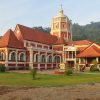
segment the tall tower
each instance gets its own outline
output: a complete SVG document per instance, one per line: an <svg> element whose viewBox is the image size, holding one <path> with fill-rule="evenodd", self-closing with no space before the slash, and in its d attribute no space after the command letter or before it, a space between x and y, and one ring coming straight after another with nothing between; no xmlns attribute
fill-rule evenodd
<svg viewBox="0 0 100 100"><path fill-rule="evenodd" d="M62 5L59 11L57 16L52 19L51 26L51 34L57 36L57 37L61 37L64 38L65 41L71 41L72 39L72 24L70 19L69 21L69 18L65 15L64 14L62 7Z"/></svg>

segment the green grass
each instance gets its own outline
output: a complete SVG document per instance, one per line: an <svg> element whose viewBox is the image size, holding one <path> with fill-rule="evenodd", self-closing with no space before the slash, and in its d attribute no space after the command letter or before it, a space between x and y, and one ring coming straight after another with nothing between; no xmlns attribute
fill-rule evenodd
<svg viewBox="0 0 100 100"><path fill-rule="evenodd" d="M60 75L42 75L38 74L37 77L37 79L33 80L32 81L32 77L31 74L27 74L15 73L9 72L11 73L0 73L0 85L16 86L28 86L32 87L30 86L34 87L45 86L43 87L48 86L58 86L71 85L78 84L91 83L100 82L100 73L92 74L79 74L70 76Z"/></svg>

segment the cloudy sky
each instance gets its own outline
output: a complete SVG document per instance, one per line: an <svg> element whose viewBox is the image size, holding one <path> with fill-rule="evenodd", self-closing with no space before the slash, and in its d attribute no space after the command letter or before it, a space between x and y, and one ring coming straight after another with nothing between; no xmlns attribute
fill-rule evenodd
<svg viewBox="0 0 100 100"><path fill-rule="evenodd" d="M63 5L64 13L71 19L73 23L79 23L80 25L84 25L90 23L92 21L97 22L95 21L100 21L100 0L0 0L0 35L1 35L9 29L9 28L14 29L16 25L16 24L20 24L25 25L30 27L37 26L44 26L42 27L50 26L50 22L52 17L54 17L57 13L59 9L60 4L62 4Z"/></svg>

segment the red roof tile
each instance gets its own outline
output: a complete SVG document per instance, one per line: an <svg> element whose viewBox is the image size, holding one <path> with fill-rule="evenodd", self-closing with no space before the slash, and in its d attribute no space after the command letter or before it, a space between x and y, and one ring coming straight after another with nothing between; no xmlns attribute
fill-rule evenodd
<svg viewBox="0 0 100 100"><path fill-rule="evenodd" d="M100 48L94 45L91 45L85 49L80 53L76 56L80 58L81 57L100 57Z"/></svg>
<svg viewBox="0 0 100 100"><path fill-rule="evenodd" d="M62 44L67 44L67 42L61 37L57 39L57 41L53 44L57 45Z"/></svg>
<svg viewBox="0 0 100 100"><path fill-rule="evenodd" d="M79 51L82 51L88 47L77 47Z"/></svg>
<svg viewBox="0 0 100 100"><path fill-rule="evenodd" d="M9 29L0 40L0 47L5 47L16 48L20 48L20 49L24 48L23 44L18 40L14 34L14 32L10 29Z"/></svg>
<svg viewBox="0 0 100 100"><path fill-rule="evenodd" d="M68 42L68 45L88 45L92 43L93 42L91 42L87 40L81 40L79 41L74 41Z"/></svg>
<svg viewBox="0 0 100 100"><path fill-rule="evenodd" d="M41 32L35 29L34 29L21 25L18 24L17 27L18 27L20 31L20 35L18 37L16 33L16 35L17 37L22 39L23 37L23 40L27 40L41 43L46 44L52 44L56 42L57 41L57 37L55 36L50 35L49 33Z"/></svg>

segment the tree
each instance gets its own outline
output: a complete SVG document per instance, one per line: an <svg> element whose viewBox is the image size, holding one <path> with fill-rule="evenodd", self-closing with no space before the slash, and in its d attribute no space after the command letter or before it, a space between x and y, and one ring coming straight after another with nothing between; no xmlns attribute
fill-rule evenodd
<svg viewBox="0 0 100 100"><path fill-rule="evenodd" d="M32 79L36 79L37 71L34 67L32 70L31 68L31 71Z"/></svg>

